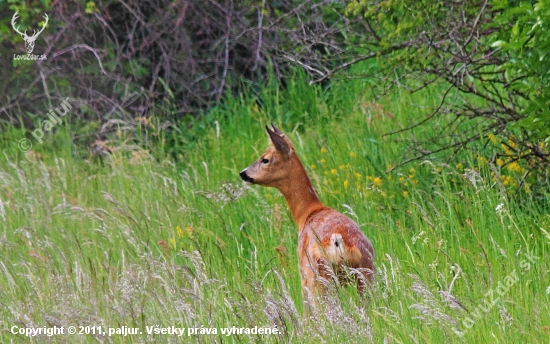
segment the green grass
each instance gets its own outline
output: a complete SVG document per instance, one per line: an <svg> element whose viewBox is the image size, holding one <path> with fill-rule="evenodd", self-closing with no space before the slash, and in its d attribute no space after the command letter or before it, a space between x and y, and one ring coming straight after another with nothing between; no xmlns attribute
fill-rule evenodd
<svg viewBox="0 0 550 344"><path fill-rule="evenodd" d="M25 133L21 130L7 132L1 142L5 152L0 158L0 324L0 342L168 342L235 343L262 342L438 343L445 342L542 343L550 341L550 263L548 259L550 222L547 209L524 194L520 200L504 176L515 177L515 172L490 166L481 157L484 147L461 153L449 164L443 154L430 160L413 162L388 174L387 169L401 160L409 147L402 140L435 132L440 128L425 127L386 138L383 134L409 124L436 104L438 88L412 95L397 89L376 104L372 103L371 83L356 81L338 84L325 91L308 86L298 78L289 82L286 91L272 85L262 90L258 98L246 96L230 100L179 132L166 132L151 124L139 134L152 142L139 141L137 146L123 144L124 139L110 143L112 155L101 158L82 158L62 128L25 155L17 150L17 142ZM297 229L278 190L243 185L237 173L255 160L268 144L264 125L274 121L292 140L323 202L353 218L375 245L377 276L366 300L359 300L353 288L332 290L322 315L313 321L303 318L300 280L297 265ZM10 333L12 327L46 327L67 326L138 327L143 335L63 335L30 339ZM277 326L281 335L221 335L221 328L232 327ZM196 328L197 334L182 337L145 334L148 326ZM218 334L200 334L201 328L216 328Z"/></svg>

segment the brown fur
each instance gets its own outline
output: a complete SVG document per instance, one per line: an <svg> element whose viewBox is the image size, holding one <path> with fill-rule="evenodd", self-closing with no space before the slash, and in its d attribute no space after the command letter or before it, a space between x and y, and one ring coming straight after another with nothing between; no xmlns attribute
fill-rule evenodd
<svg viewBox="0 0 550 344"><path fill-rule="evenodd" d="M314 307L315 303L312 292L325 292L323 285L319 283L319 279L329 280L335 275L342 281L346 267L356 269L361 273L358 279L358 288L361 293L367 282L371 280L373 275L374 253L372 245L356 223L341 213L325 206L320 202L307 174L290 141L282 132L272 125L272 129L266 128L271 140L271 144L258 160L240 173L241 178L246 181L264 186L275 187L284 195L293 218L299 229L299 239L298 246L299 266L302 279L302 286L308 297L310 306Z"/></svg>

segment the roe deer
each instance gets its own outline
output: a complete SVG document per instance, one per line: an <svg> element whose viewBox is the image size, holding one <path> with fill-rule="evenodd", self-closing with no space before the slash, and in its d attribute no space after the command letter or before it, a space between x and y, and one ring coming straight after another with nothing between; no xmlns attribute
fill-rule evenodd
<svg viewBox="0 0 550 344"><path fill-rule="evenodd" d="M297 155L291 142L283 133L272 124L272 129L265 126L270 138L271 144L255 163L240 172L240 177L247 182L264 186L275 187L284 195L293 218L299 229L298 256L303 290L311 308L316 309L316 303L313 293L325 294L326 288L319 280L330 281L332 276L338 276L341 283L347 267L355 271L357 276L358 289L362 294L368 281L372 280L373 272L374 251L371 243L361 231L356 223L341 213L325 206L321 203L300 160Z"/></svg>

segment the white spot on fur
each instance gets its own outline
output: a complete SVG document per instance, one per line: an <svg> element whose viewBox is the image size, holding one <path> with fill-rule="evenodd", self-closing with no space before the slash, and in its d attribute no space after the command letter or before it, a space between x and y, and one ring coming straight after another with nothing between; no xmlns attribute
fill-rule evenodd
<svg viewBox="0 0 550 344"><path fill-rule="evenodd" d="M345 252L346 247L343 239L341 235L336 233L332 233L330 240L330 244L325 248L326 252L327 258L330 264L334 264L339 265L344 258Z"/></svg>

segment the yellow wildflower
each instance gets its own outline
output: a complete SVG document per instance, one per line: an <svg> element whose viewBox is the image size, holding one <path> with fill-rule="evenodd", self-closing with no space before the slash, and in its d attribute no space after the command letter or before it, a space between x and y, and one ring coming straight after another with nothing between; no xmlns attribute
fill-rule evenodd
<svg viewBox="0 0 550 344"><path fill-rule="evenodd" d="M325 159L321 159L320 162L322 164L326 163L326 160Z"/></svg>
<svg viewBox="0 0 550 344"><path fill-rule="evenodd" d="M509 148L507 145L503 144L501 144L501 147L503 151L504 151L506 155L513 155L513 153Z"/></svg>
<svg viewBox="0 0 550 344"><path fill-rule="evenodd" d="M456 163L456 168L461 171L463 168L463 164L462 163L458 163L457 165Z"/></svg>
<svg viewBox="0 0 550 344"><path fill-rule="evenodd" d="M347 189L349 185L349 181L347 180L345 180L343 184L345 189Z"/></svg>
<svg viewBox="0 0 550 344"><path fill-rule="evenodd" d="M320 150L321 153L323 154L327 152L326 148L322 147Z"/></svg>
<svg viewBox="0 0 550 344"><path fill-rule="evenodd" d="M337 170L335 169L331 169L331 173L333 174L337 174Z"/></svg>
<svg viewBox="0 0 550 344"><path fill-rule="evenodd" d="M382 182L382 179L378 177L375 177L373 181L377 186L381 186Z"/></svg>
<svg viewBox="0 0 550 344"><path fill-rule="evenodd" d="M171 245L174 249L176 247L175 244L175 239L173 238L169 238L170 247Z"/></svg>
<svg viewBox="0 0 550 344"><path fill-rule="evenodd" d="M504 165L504 160L500 158L499 157L496 161L496 163L499 167L500 166Z"/></svg>
<svg viewBox="0 0 550 344"><path fill-rule="evenodd" d="M409 195L409 192L405 190L404 192L403 190L403 196L406 197Z"/></svg>
<svg viewBox="0 0 550 344"><path fill-rule="evenodd" d="M521 168L518 162L514 161L516 162L513 162L508 165L507 166L508 169L512 171L517 172L519 173L521 170Z"/></svg>
<svg viewBox="0 0 550 344"><path fill-rule="evenodd" d="M350 157L355 158L356 157L356 153L354 152L350 152Z"/></svg>
<svg viewBox="0 0 550 344"><path fill-rule="evenodd" d="M178 225L176 228L177 234L179 238L183 237L183 233L184 235L182 228Z"/></svg>
<svg viewBox="0 0 550 344"><path fill-rule="evenodd" d="M345 166L344 165L340 165L339 168L340 170L344 170Z"/></svg>
<svg viewBox="0 0 550 344"><path fill-rule="evenodd" d="M362 177L361 173L357 172L355 172L355 177L358 179L362 178Z"/></svg>
<svg viewBox="0 0 550 344"><path fill-rule="evenodd" d="M310 169L315 169L316 167L315 163L314 165L313 163L310 167L312 168Z"/></svg>

